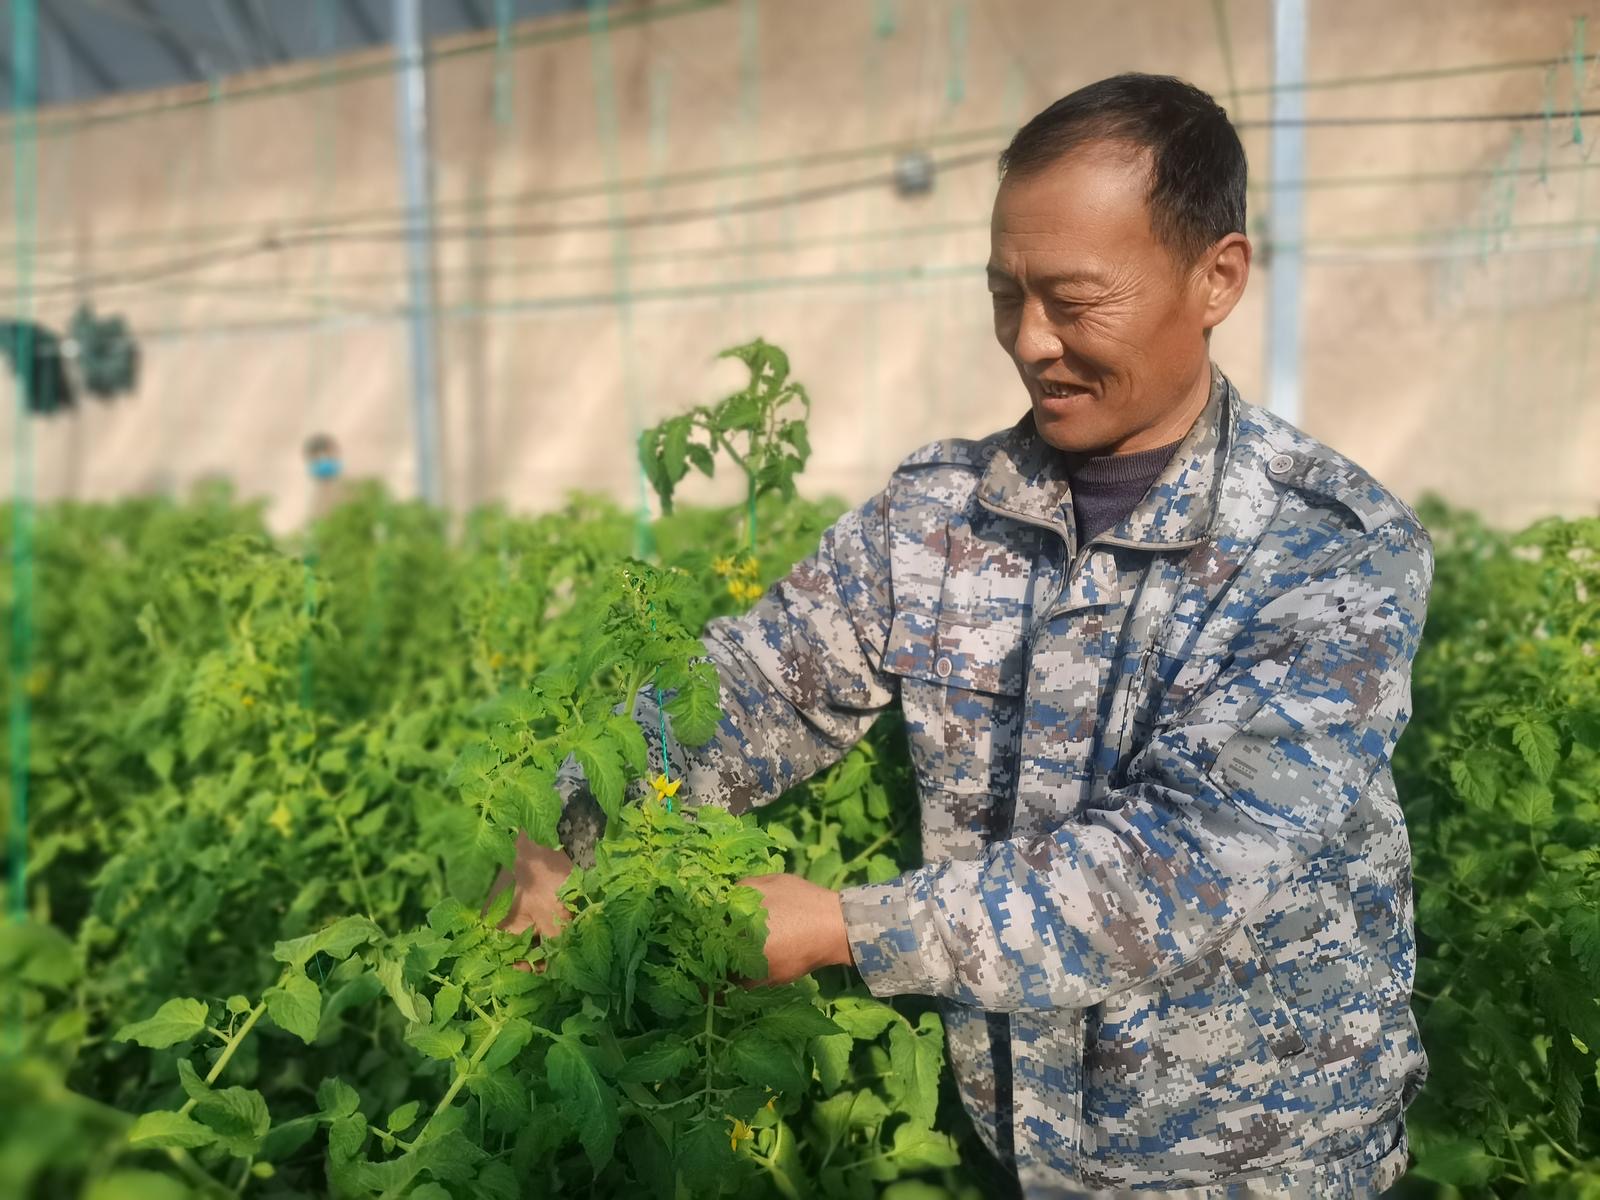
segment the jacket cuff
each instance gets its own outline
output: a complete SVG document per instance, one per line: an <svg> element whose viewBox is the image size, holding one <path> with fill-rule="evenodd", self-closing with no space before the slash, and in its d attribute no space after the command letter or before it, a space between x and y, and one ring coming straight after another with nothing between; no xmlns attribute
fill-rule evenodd
<svg viewBox="0 0 1600 1200"><path fill-rule="evenodd" d="M841 891L841 902L852 956L869 990L878 997L900 994L946 995L953 984L953 966L934 918L937 908L930 891L930 871L924 869L885 883L848 888Z"/></svg>
<svg viewBox="0 0 1600 1200"><path fill-rule="evenodd" d="M605 829L606 817L591 794L575 762L570 760L557 771L556 790L563 801L562 812L556 828L560 848L581 868L588 869L594 865L596 847Z"/></svg>

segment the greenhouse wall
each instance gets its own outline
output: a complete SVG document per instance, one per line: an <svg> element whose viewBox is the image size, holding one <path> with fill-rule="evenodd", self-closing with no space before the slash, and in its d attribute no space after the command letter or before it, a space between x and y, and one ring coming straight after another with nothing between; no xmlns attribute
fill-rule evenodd
<svg viewBox="0 0 1600 1200"><path fill-rule="evenodd" d="M538 511L578 488L638 500L632 444L639 427L734 385L740 372L713 355L758 334L787 348L816 405L808 490L864 498L911 448L940 435L979 435L1016 420L1026 401L992 335L982 275L997 153L1018 123L1072 88L1121 69L1175 71L1211 90L1240 123L1251 162L1255 280L1213 350L1248 398L1262 402L1265 304L1274 251L1265 228L1271 32L1266 0L1146 0L1133 22L1126 1L731 0L613 7L605 19L564 16L430 47L431 120L444 495L457 510L493 501ZM380 478L402 496L416 491L393 58L387 52L297 65L198 88L40 112L37 231L17 229L9 181L0 199L13 304L54 329L82 302L127 317L143 350L142 382L134 395L35 422L31 453L38 497L103 499L228 478L242 495L268 498L274 525L301 523L312 499L300 447L313 432L336 436L352 475ZM1600 497L1599 363L1600 187L1586 175L1594 145L1573 112L1594 99L1600 69L1584 55L1600 6L1553 0L1344 0L1336 19L1310 5L1307 110L1311 118L1534 113L1536 120L1313 127L1306 131L1303 424L1414 501L1431 490L1509 526L1548 512L1591 513ZM933 159L932 190L903 197L891 182L898 155L914 150Z"/></svg>

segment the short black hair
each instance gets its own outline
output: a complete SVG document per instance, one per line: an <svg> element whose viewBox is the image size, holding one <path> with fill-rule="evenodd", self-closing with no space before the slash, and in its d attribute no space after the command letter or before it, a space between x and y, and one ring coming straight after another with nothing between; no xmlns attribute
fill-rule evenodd
<svg viewBox="0 0 1600 1200"><path fill-rule="evenodd" d="M1172 76L1126 73L1089 84L1053 103L1022 127L999 157L1000 178L1023 177L1043 170L1073 150L1090 142L1117 141L1148 151L1152 165L1148 205L1153 232L1181 261L1190 262L1227 233L1245 233L1247 166L1242 144L1224 109L1207 92Z"/></svg>
<svg viewBox="0 0 1600 1200"><path fill-rule="evenodd" d="M310 459L338 455L338 445L334 437L325 433L317 433L310 436L303 445L303 453L306 459Z"/></svg>

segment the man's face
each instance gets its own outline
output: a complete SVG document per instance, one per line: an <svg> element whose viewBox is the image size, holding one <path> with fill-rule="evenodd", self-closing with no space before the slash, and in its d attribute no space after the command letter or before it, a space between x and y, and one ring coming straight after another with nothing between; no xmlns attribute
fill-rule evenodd
<svg viewBox="0 0 1600 1200"><path fill-rule="evenodd" d="M1091 142L1035 174L1002 182L993 208L989 278L997 340L1014 361L1027 388L1039 433L1048 444L1067 451L1110 453L1147 449L1181 438L1210 390L1206 330L1220 319L1206 270L1207 255L1196 265L1181 264L1152 231L1147 206L1149 179L1146 153L1119 143Z"/></svg>

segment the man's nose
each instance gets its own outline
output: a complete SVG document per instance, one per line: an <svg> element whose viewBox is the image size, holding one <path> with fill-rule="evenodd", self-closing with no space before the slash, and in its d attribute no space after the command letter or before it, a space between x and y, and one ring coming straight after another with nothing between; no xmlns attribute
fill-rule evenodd
<svg viewBox="0 0 1600 1200"><path fill-rule="evenodd" d="M1051 325L1041 303L1030 301L1023 304L1013 349L1018 360L1025 363L1037 363L1053 361L1062 355L1063 347L1060 339Z"/></svg>

